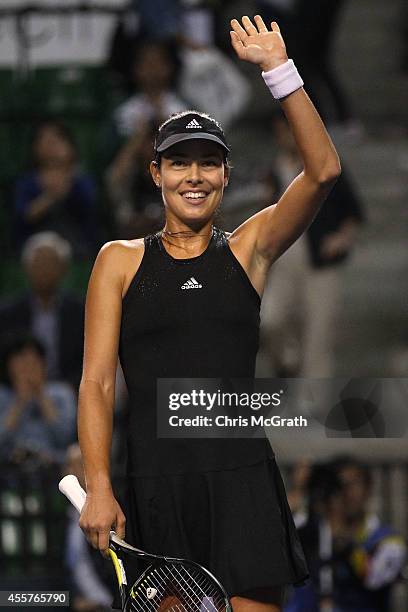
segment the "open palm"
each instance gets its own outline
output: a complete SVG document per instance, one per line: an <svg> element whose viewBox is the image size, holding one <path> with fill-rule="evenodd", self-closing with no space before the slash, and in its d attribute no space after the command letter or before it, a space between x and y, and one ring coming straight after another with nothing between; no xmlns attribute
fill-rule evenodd
<svg viewBox="0 0 408 612"><path fill-rule="evenodd" d="M270 31L266 26L262 18L258 14L254 18L255 26L247 16L242 17L242 26L236 18L231 21L231 42L234 49L240 59L259 65L265 71L273 69L288 60L285 44L281 35L279 27L276 22L272 22Z"/></svg>

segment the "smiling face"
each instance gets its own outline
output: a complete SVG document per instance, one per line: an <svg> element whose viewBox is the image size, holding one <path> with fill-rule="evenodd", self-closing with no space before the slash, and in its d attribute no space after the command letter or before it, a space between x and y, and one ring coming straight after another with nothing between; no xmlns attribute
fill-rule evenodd
<svg viewBox="0 0 408 612"><path fill-rule="evenodd" d="M151 173L156 184L161 185L167 220L177 220L189 226L201 226L212 219L222 199L224 188L228 183L229 175L229 169L224 162L224 155L221 147L215 143L200 139L181 142L171 147L163 153L160 167L153 163L151 165Z"/></svg>

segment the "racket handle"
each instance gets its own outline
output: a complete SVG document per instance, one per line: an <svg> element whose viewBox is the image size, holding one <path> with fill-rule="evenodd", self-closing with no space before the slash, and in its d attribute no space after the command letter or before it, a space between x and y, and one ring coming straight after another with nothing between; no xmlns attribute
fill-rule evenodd
<svg viewBox="0 0 408 612"><path fill-rule="evenodd" d="M80 484L76 476L72 475L66 475L59 483L59 489L69 500L77 510L80 514L85 503L86 497L86 493Z"/></svg>

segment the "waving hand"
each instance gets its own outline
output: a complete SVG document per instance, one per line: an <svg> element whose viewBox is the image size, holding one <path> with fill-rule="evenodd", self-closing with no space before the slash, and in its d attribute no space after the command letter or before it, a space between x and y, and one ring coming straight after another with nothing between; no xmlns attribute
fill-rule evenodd
<svg viewBox="0 0 408 612"><path fill-rule="evenodd" d="M239 59L259 65L264 72L271 70L286 62L288 58L284 41L281 35L279 27L276 22L272 22L270 31L266 26L261 16L257 15L254 17L255 25L252 23L251 19L247 16L242 17L242 26L236 18L231 21L232 32L230 32L231 38L231 43Z"/></svg>

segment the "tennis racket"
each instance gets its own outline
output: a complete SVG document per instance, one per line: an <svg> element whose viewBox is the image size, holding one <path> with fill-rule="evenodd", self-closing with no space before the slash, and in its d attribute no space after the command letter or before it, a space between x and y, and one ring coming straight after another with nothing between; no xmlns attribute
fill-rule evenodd
<svg viewBox="0 0 408 612"><path fill-rule="evenodd" d="M119 588L122 610L128 612L232 612L232 608L225 590L216 578L207 570L198 564L187 560L150 554L132 546L117 536L115 532L111 531L109 541L109 554L114 566ZM80 513L86 499L86 494L75 476L67 475L59 482L59 489L69 500ZM140 561L144 561L147 567L130 589L128 588L124 561L127 557L135 557Z"/></svg>

